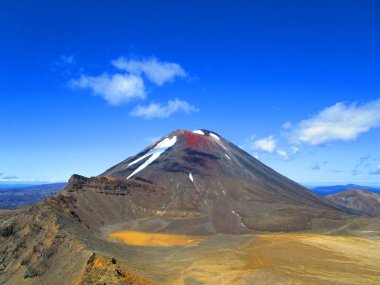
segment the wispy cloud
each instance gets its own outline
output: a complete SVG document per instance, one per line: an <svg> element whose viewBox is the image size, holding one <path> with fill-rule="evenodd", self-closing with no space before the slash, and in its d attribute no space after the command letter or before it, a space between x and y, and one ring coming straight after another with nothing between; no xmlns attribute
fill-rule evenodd
<svg viewBox="0 0 380 285"><path fill-rule="evenodd" d="M123 57L111 61L112 65L117 68L117 72L111 73L104 73L100 75L94 76L83 74L78 78L73 79L68 82L68 86L74 89L89 89L95 95L103 98L112 105L118 105L129 102L133 100L144 100L147 96L146 81L152 82L155 85L160 86L177 78L187 76L187 72L178 64L173 62L161 61L154 57L144 58L140 60L130 59ZM169 101L165 105L154 103L144 106L138 105L131 113L132 116L145 118L149 119L154 118L166 118L177 112L189 113L199 110L187 102L177 98ZM72 60L69 58L64 58L68 61Z"/></svg>
<svg viewBox="0 0 380 285"><path fill-rule="evenodd" d="M363 166L364 168L371 158L371 155L367 154L363 156L359 158L359 159L355 165L353 171L352 170L352 175L356 175L360 174L363 170Z"/></svg>
<svg viewBox="0 0 380 285"><path fill-rule="evenodd" d="M19 177L18 176L10 175L8 176L1 177L5 180L12 180L19 179Z"/></svg>
<svg viewBox="0 0 380 285"><path fill-rule="evenodd" d="M151 103L145 106L138 105L130 114L135 117L141 117L146 119L159 118L166 118L177 112L183 112L187 114L191 112L195 112L199 111L199 109L191 105L187 102L177 98L173 100L170 100L164 105L157 103Z"/></svg>
<svg viewBox="0 0 380 285"><path fill-rule="evenodd" d="M297 154L299 152L300 148L296 146L292 146L291 149L291 150L293 154Z"/></svg>
<svg viewBox="0 0 380 285"><path fill-rule="evenodd" d="M277 154L284 160L288 160L289 158L289 157L286 151L282 150L277 150Z"/></svg>
<svg viewBox="0 0 380 285"><path fill-rule="evenodd" d="M380 164L379 164L369 173L372 175L380 175Z"/></svg>
<svg viewBox="0 0 380 285"><path fill-rule="evenodd" d="M75 58L73 57L75 56L69 55L62 55L60 58L59 63L62 65L74 65L76 62Z"/></svg>
<svg viewBox="0 0 380 285"><path fill-rule="evenodd" d="M56 59L53 63L55 67L62 68L72 67L72 66L76 65L76 60L74 56L72 55L61 55L60 57Z"/></svg>
<svg viewBox="0 0 380 285"><path fill-rule="evenodd" d="M114 105L118 105L122 103L128 102L133 99L144 99L146 96L146 92L143 80L139 77L134 75L128 74L115 74L113 75L103 74L99 76L91 76L83 75L78 79L71 80L68 85L73 88L90 89L92 90L94 95L100 96L107 100L110 104Z"/></svg>
<svg viewBox="0 0 380 285"><path fill-rule="evenodd" d="M314 171L320 170L320 164L317 162L313 162L310 166L309 168Z"/></svg>
<svg viewBox="0 0 380 285"><path fill-rule="evenodd" d="M287 122L284 127L290 131L290 137L293 142L300 143L304 143L312 145L320 145L335 141L349 141L356 140L359 135L368 131L373 128L376 128L380 126L380 100L377 100L361 105L355 103L348 104L343 102L336 103L335 105L326 108L310 119L304 120L293 126Z"/></svg>
<svg viewBox="0 0 380 285"><path fill-rule="evenodd" d="M152 82L160 86L167 82L174 80L177 77L186 77L187 73L179 64L170 62L160 61L154 57L146 59L138 60L131 60L121 57L117 59L112 61L112 63L115 67L119 69L138 76L144 75Z"/></svg>
<svg viewBox="0 0 380 285"><path fill-rule="evenodd" d="M16 182L20 180L21 178L17 176L11 175L4 175L4 173L0 173L0 182Z"/></svg>
<svg viewBox="0 0 380 285"><path fill-rule="evenodd" d="M256 140L251 143L251 147L253 150L257 150L267 152L272 153L275 151L277 142L273 135L270 135L270 136L260 139Z"/></svg>
<svg viewBox="0 0 380 285"><path fill-rule="evenodd" d="M270 135L270 136L255 140L255 136L251 136L250 140L251 140L250 146L252 150L256 151L255 152L254 156L258 158L262 153L265 157L265 153L271 154L275 154L283 160L289 160L289 157L288 152L282 149L278 149L277 146L277 142L276 138L272 135Z"/></svg>
<svg viewBox="0 0 380 285"><path fill-rule="evenodd" d="M72 55L62 55L52 62L51 70L55 73L57 73L65 77L71 77L74 71L80 69L76 64L76 58Z"/></svg>
<svg viewBox="0 0 380 285"><path fill-rule="evenodd" d="M156 142L161 138L157 136L151 136L153 137L148 137L144 139L144 141L150 144L152 144Z"/></svg>

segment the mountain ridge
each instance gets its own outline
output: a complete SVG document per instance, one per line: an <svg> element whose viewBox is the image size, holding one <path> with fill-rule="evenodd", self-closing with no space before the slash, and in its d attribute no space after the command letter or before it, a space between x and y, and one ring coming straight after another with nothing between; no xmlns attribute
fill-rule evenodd
<svg viewBox="0 0 380 285"><path fill-rule="evenodd" d="M348 184L344 185L337 185L325 186L311 187L311 190L319 195L324 196L338 193L342 191L351 190L364 190L379 194L380 194L380 188L373 187L369 186L365 186L357 184Z"/></svg>
<svg viewBox="0 0 380 285"><path fill-rule="evenodd" d="M380 216L380 195L366 190L346 190L338 193L326 196L329 200L336 204L356 211L362 215L366 215L372 217L376 217Z"/></svg>

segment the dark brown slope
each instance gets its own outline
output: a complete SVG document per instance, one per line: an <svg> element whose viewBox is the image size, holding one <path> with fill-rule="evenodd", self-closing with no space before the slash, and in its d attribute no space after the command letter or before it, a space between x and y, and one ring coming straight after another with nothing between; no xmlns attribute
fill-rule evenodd
<svg viewBox="0 0 380 285"><path fill-rule="evenodd" d="M286 231L310 229L312 220L319 217L332 218L343 218L343 214L340 207L323 198L316 195L300 185L276 172L231 143L215 133L204 130L193 132L178 130L161 139L155 144L147 148L135 156L129 158L108 170L103 175L123 179L129 178L137 180L150 181L165 189L166 200L161 211L163 216L171 216L176 212L184 212L190 217L199 216L199 222L203 224L203 228L210 232L217 232L238 233L252 230L277 231ZM157 153L161 155L154 157Z"/></svg>
<svg viewBox="0 0 380 285"><path fill-rule="evenodd" d="M362 190L348 190L339 193L327 196L327 199L336 204L356 211L361 215L365 215L373 217L380 216L380 195L368 191Z"/></svg>
<svg viewBox="0 0 380 285"><path fill-rule="evenodd" d="M135 272L131 272L126 264L119 262L120 258L128 259L131 253L112 244L102 235L101 228L106 225L141 218L152 214L152 210L143 206L152 204L145 201L160 194L155 187L142 182L126 181L118 181L114 179L100 178L94 178L90 179L75 175L70 180L67 188L33 207L13 214L0 215L0 284L131 284L154 284ZM144 204L142 207L137 201Z"/></svg>

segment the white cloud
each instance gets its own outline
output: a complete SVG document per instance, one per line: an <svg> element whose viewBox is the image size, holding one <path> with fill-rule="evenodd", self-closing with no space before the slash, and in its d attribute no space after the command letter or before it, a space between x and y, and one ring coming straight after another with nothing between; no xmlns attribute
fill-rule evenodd
<svg viewBox="0 0 380 285"><path fill-rule="evenodd" d="M151 81L156 84L160 86L167 82L171 81L177 77L184 77L188 75L183 68L179 64L170 62L159 61L159 60L153 57L148 59L138 60L129 60L123 57L121 57L111 62L113 65L119 69L135 75L141 76L143 74Z"/></svg>
<svg viewBox="0 0 380 285"><path fill-rule="evenodd" d="M376 168L369 173L372 175L380 175L380 164L379 164L375 167Z"/></svg>
<svg viewBox="0 0 380 285"><path fill-rule="evenodd" d="M111 62L119 71L112 73L106 73L96 76L92 76L84 74L79 78L70 80L68 86L72 88L88 89L92 90L93 94L102 97L113 105L117 105L131 101L133 99L145 99L147 94L145 84L145 80L149 80L159 86L167 82L172 81L178 77L183 77L188 76L186 72L179 64L171 62L160 61L154 57L140 60L131 60L121 57ZM190 105L186 106L188 103L177 100L169 101L171 110L177 108L188 112L192 110ZM156 104L152 104L146 107L137 107L135 114L144 113L144 108L157 109L156 114L162 106ZM61 60L69 64L75 63L75 58L67 56L62 56ZM161 114L155 117L167 117L171 115Z"/></svg>
<svg viewBox="0 0 380 285"><path fill-rule="evenodd" d="M265 153L275 154L283 160L289 160L290 158L288 152L283 149L277 148L277 142L276 138L272 135L269 136L264 138L254 140L255 136L251 136L251 140L253 140L250 145L252 149L256 151L254 157L259 156L259 153L265 156L264 152ZM294 150L293 153L294 155Z"/></svg>
<svg viewBox="0 0 380 285"><path fill-rule="evenodd" d="M79 79L71 80L68 85L73 88L90 89L92 90L94 94L102 97L107 100L110 104L115 105L127 102L133 99L144 99L146 96L146 92L143 80L139 77L135 75L127 74L115 74L113 75L103 74L99 76L92 76L82 75Z"/></svg>
<svg viewBox="0 0 380 285"><path fill-rule="evenodd" d="M300 148L296 146L292 146L291 149L292 153L295 154L299 152Z"/></svg>
<svg viewBox="0 0 380 285"><path fill-rule="evenodd" d="M76 60L74 56L70 55L62 55L55 61L54 62L54 67L57 67L61 69L66 69L75 65L76 64Z"/></svg>
<svg viewBox="0 0 380 285"><path fill-rule="evenodd" d="M366 168L368 168L370 163L369 162L372 158L370 154L366 154L358 159L357 163L356 163L352 172L353 175L357 175L361 173Z"/></svg>
<svg viewBox="0 0 380 285"><path fill-rule="evenodd" d="M251 145L252 149L266 152L273 153L276 147L276 140L272 135L265 138L259 139L254 141Z"/></svg>
<svg viewBox="0 0 380 285"><path fill-rule="evenodd" d="M146 119L159 118L166 118L177 112L183 112L187 114L193 112L199 111L199 109L191 105L187 102L176 98L176 99L168 101L166 105L164 105L157 103L152 103L146 106L137 106L131 113L132 116L138 117L142 117Z"/></svg>
<svg viewBox="0 0 380 285"><path fill-rule="evenodd" d="M70 65L72 65L76 63L76 61L74 57L75 56L69 55L62 55L60 58L60 60L61 64Z"/></svg>
<svg viewBox="0 0 380 285"><path fill-rule="evenodd" d="M285 122L282 127L284 128L282 129L290 129L292 127L292 123L290 122Z"/></svg>
<svg viewBox="0 0 380 285"><path fill-rule="evenodd" d="M297 143L306 143L312 145L319 145L334 141L351 141L356 139L359 135L368 131L372 128L380 127L380 100L376 100L360 106L356 103L349 104L341 102L326 108L314 117L300 122L290 130L290 136L291 140Z"/></svg>
<svg viewBox="0 0 380 285"><path fill-rule="evenodd" d="M277 153L282 159L287 160L289 159L289 157L286 151L282 150L277 150Z"/></svg>

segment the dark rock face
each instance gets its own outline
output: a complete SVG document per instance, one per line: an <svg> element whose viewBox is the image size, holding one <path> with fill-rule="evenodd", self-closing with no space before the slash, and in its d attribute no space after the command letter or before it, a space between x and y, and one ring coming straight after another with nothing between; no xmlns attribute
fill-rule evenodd
<svg viewBox="0 0 380 285"><path fill-rule="evenodd" d="M150 183L146 180L141 178L134 180L123 180L104 177L99 177L87 178L83 176L77 175L73 175L70 179L66 189L68 192L87 191L95 191L99 193L103 193L109 195L130 195L132 189L135 191L143 191L152 193L157 191L158 187Z"/></svg>
<svg viewBox="0 0 380 285"><path fill-rule="evenodd" d="M354 210L359 214L374 217L380 216L380 195L378 194L363 190L348 190L336 194L327 196L327 199L338 205Z"/></svg>
<svg viewBox="0 0 380 285"><path fill-rule="evenodd" d="M167 200L165 189L154 184L137 180L118 179L110 177L96 177L88 178L74 174L70 179L65 191L66 195L58 195L57 198L63 200L68 210L72 216L82 223L85 227L96 230L100 227L111 224L121 223L136 219L155 216L157 211L161 209Z"/></svg>
<svg viewBox="0 0 380 285"><path fill-rule="evenodd" d="M3 227L5 228L0 228L0 235L4 237L8 237L13 235L15 231L14 228L15 226L12 224L8 226Z"/></svg>

